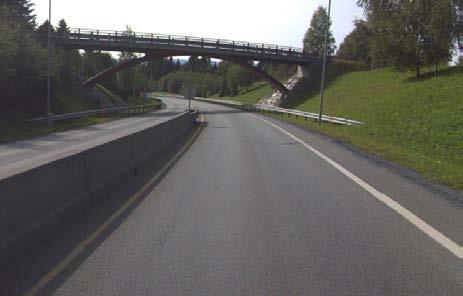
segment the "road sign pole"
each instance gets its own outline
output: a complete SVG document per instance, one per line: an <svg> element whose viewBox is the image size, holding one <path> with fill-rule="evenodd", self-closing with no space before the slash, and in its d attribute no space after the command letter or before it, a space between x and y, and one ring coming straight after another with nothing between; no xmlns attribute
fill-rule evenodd
<svg viewBox="0 0 463 296"><path fill-rule="evenodd" d="M49 15L48 22L49 20L48 28L48 32L47 45L48 49L47 64L47 93L46 110L46 114L48 128L53 126L53 116L51 112L51 74L52 70L51 59L51 0L49 0Z"/></svg>
<svg viewBox="0 0 463 296"><path fill-rule="evenodd" d="M322 123L323 104L324 94L324 88L326 72L327 55L328 45L328 38L330 26L331 1L332 0L329 0L328 16L327 25L325 33L324 48L323 66L322 73L322 79L321 83L320 100L319 112L318 123L320 127Z"/></svg>

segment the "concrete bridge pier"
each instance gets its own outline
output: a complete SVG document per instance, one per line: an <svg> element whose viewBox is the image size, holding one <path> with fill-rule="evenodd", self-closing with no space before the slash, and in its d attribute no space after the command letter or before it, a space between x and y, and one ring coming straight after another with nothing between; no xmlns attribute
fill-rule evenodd
<svg viewBox="0 0 463 296"><path fill-rule="evenodd" d="M305 65L298 65L297 76L299 78L303 78L308 79L310 76L310 67Z"/></svg>

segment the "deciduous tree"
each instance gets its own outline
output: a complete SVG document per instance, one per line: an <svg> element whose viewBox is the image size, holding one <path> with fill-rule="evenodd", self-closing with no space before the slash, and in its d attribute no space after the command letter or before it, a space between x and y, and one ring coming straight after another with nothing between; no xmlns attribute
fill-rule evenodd
<svg viewBox="0 0 463 296"><path fill-rule="evenodd" d="M336 48L335 44L335 40L332 34L331 29L331 21L328 17L327 11L323 6L319 6L313 15L310 26L305 35L303 41L304 51L310 53L315 56L319 57L323 56L324 48L325 35L327 27L329 28L328 35L328 55L331 56L334 52Z"/></svg>

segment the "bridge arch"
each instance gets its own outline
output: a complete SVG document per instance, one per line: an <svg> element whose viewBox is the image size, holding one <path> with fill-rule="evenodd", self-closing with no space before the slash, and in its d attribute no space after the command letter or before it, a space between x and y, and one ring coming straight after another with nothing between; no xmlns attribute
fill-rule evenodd
<svg viewBox="0 0 463 296"><path fill-rule="evenodd" d="M167 57L167 55L151 54L145 54L145 56L129 60L122 62L99 73L90 78L82 83L83 87L92 86L100 82L106 78L118 72L146 61L165 58ZM264 71L254 65L250 64L248 60L244 60L233 58L227 58L212 56L209 57L215 58L227 61L238 65L245 68L250 71L254 73L267 82L273 87L278 90L283 94L287 94L289 91L284 85L275 78L270 75Z"/></svg>

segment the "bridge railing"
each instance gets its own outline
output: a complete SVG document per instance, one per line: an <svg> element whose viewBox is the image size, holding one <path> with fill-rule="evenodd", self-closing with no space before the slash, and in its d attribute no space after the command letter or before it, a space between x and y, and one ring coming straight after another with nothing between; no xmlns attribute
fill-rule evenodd
<svg viewBox="0 0 463 296"><path fill-rule="evenodd" d="M108 30L100 30L76 28L72 28L68 33L54 33L54 39L66 39L88 41L119 42L128 43L173 46L178 47L211 49L259 54L285 56L302 58L306 56L311 57L310 53L304 53L302 49L293 47L275 45L222 39L216 39L187 36L132 32Z"/></svg>

